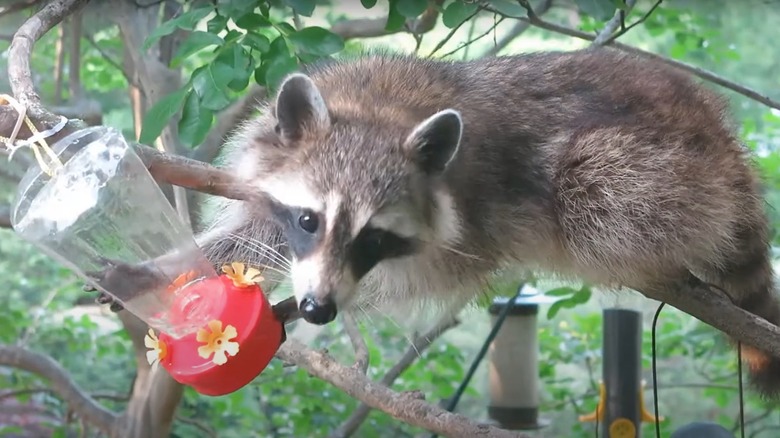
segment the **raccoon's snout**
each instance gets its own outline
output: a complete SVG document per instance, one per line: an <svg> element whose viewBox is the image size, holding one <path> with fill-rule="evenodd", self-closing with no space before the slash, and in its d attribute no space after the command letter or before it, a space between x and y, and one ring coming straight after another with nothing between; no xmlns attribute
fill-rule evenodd
<svg viewBox="0 0 780 438"><path fill-rule="evenodd" d="M334 300L328 296L320 301L311 296L306 296L301 301L299 307L301 313L304 320L312 324L320 325L324 325L333 321L337 314L337 307Z"/></svg>

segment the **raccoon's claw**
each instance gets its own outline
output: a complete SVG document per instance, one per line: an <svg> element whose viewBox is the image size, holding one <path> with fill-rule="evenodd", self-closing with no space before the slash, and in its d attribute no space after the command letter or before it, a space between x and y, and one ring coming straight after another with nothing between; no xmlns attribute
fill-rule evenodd
<svg viewBox="0 0 780 438"><path fill-rule="evenodd" d="M124 310L124 308L120 303L113 301L112 301L110 307L109 305L109 310L112 312L116 313L120 311Z"/></svg>
<svg viewBox="0 0 780 438"><path fill-rule="evenodd" d="M125 309L120 303L115 301L113 297L103 292L99 292L95 300L97 304L103 305L110 304L110 310L115 313ZM89 293L98 291L92 284L86 283L82 286L82 290Z"/></svg>

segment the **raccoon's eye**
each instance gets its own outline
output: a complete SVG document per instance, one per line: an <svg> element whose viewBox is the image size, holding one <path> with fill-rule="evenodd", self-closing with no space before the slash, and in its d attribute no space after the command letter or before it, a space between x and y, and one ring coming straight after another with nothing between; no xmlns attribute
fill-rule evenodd
<svg viewBox="0 0 780 438"><path fill-rule="evenodd" d="M318 230L319 222L318 216L314 212L309 210L305 210L298 218L298 222L301 228L305 231L309 233L314 233Z"/></svg>

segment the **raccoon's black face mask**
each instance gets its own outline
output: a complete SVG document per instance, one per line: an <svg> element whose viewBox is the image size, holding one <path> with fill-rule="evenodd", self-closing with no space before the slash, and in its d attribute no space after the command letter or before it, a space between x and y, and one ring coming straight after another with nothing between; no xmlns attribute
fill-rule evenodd
<svg viewBox="0 0 780 438"><path fill-rule="evenodd" d="M436 178L445 171L457 153L462 133L462 123L459 112L444 110L430 116L411 128L392 129L343 116L329 109L313 80L303 74L294 74L287 78L280 87L275 109L274 148L269 154L278 153L278 169L261 179L257 186L272 197L272 213L284 230L293 259L291 274L294 292L304 319L313 324L326 324L335 319L338 307L351 301L362 278L383 261L413 254L423 242L419 235L431 206L425 205L425 195L411 185L424 185L421 179ZM397 217L414 216L419 216L403 221Z"/></svg>

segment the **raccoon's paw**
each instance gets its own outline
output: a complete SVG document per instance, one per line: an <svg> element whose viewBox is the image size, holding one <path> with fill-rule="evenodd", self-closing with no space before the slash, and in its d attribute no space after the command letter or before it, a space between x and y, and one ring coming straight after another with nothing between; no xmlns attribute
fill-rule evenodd
<svg viewBox="0 0 780 438"><path fill-rule="evenodd" d="M90 293L98 292L95 302L102 305L110 304L109 309L115 313L120 311L125 308L119 303L115 301L113 297L102 292L97 291L97 289L93 286L91 284L85 283L82 288L83 291Z"/></svg>
<svg viewBox="0 0 780 438"><path fill-rule="evenodd" d="M150 263L130 264L108 259L103 259L106 268L99 271L86 273L93 278L103 289L111 291L112 295L123 301L128 301L147 291L167 286L167 278ZM123 308L120 304L115 302L113 298L101 292L97 298L103 303L112 305L112 310L117 311Z"/></svg>

